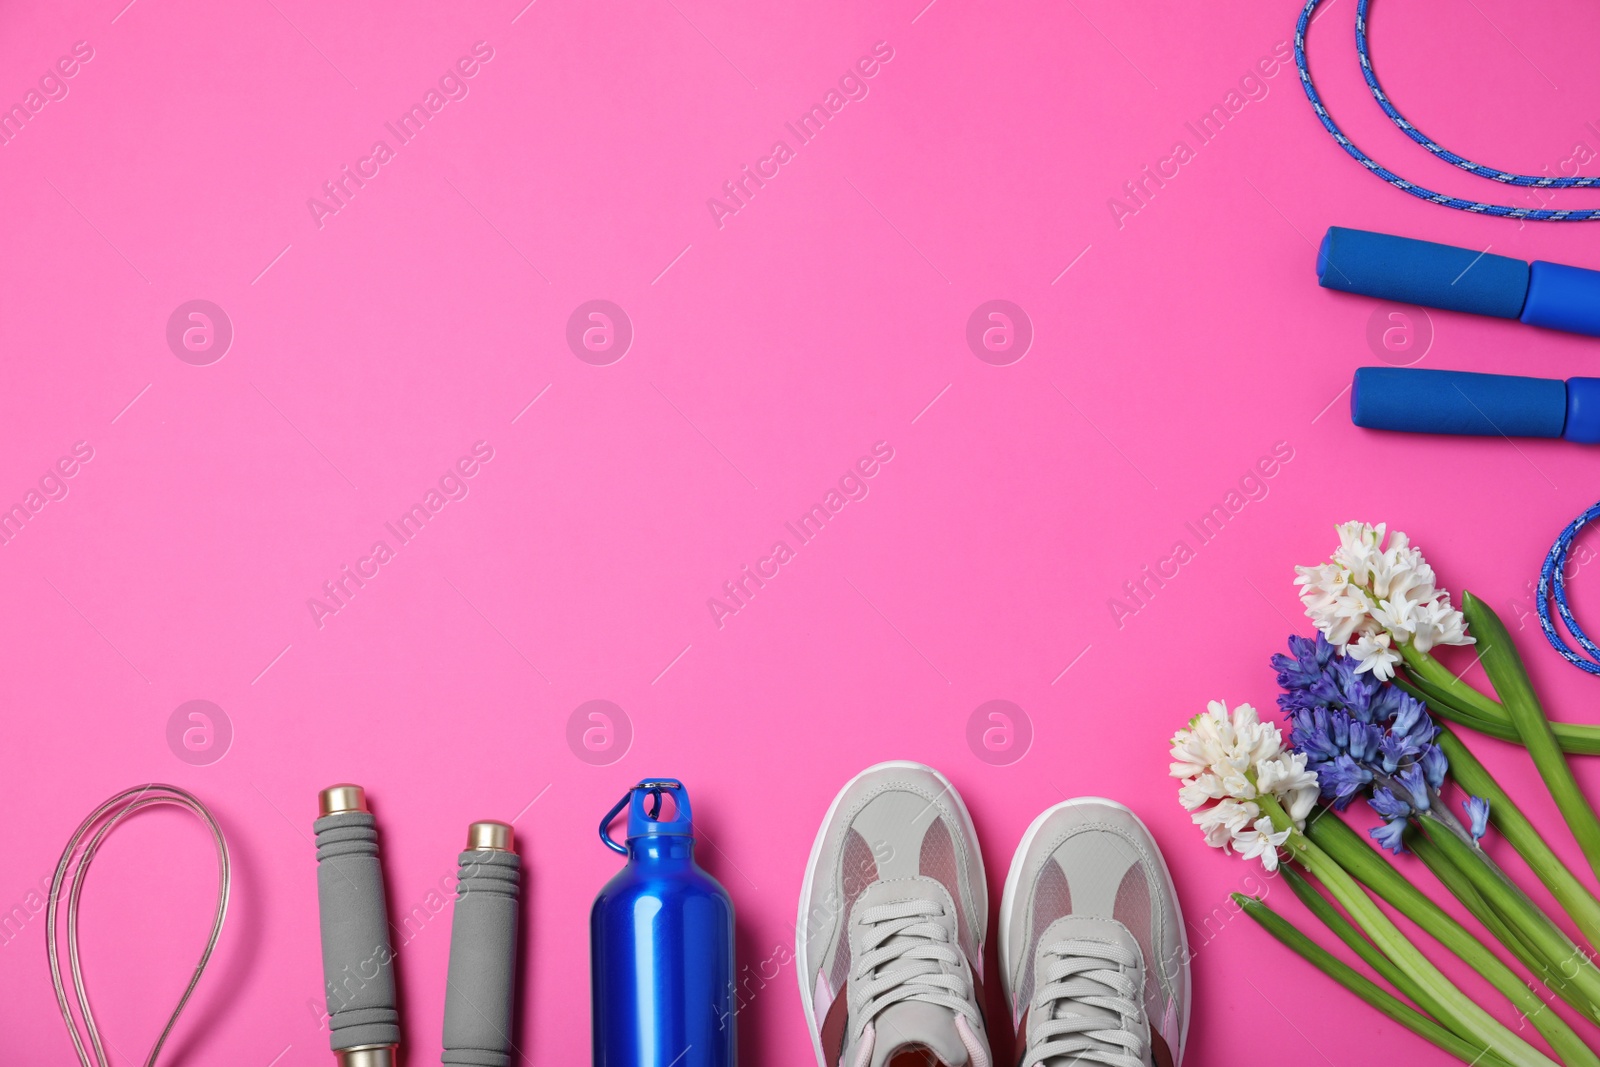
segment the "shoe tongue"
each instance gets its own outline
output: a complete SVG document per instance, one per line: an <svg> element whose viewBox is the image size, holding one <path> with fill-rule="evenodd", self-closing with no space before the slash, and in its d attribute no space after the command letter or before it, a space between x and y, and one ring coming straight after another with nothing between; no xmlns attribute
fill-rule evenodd
<svg viewBox="0 0 1600 1067"><path fill-rule="evenodd" d="M877 1013L873 1020L874 1042L869 1067L888 1067L897 1056L910 1055L919 1067L927 1063L925 1056L916 1056L920 1052L931 1053L940 1067L970 1067L971 1056L956 1026L957 1014L951 1009L921 999L907 999L890 1004ZM922 898L940 902L945 914L941 921L947 925L954 941L954 922L949 913L948 895L940 883L926 875L890 881L881 881L870 886L857 901L853 915L863 917L871 907L889 901ZM903 957L890 966L911 974L931 974L943 970L940 964ZM886 940L885 947L916 947L921 939L902 934Z"/></svg>
<svg viewBox="0 0 1600 1067"><path fill-rule="evenodd" d="M1130 932L1121 924L1112 920L1083 916L1059 919L1047 929L1040 942L1041 949L1054 941L1079 938L1110 942L1132 951L1137 959L1140 951ZM1108 1008L1073 999L1064 999L1054 1002L1051 1018L1085 1018L1106 1029L1122 1029L1124 1022L1120 1014ZM1081 1061L1077 1057L1069 1056L1046 1061L1048 1067L1076 1067ZM1137 985L1142 984L1140 969L1136 966L1131 974ZM1150 1062L1150 1052L1146 1049L1142 1062Z"/></svg>
<svg viewBox="0 0 1600 1067"><path fill-rule="evenodd" d="M880 1013L873 1024L875 1038L870 1067L885 1067L902 1053L925 1050L931 1052L942 1067L969 1067L970 1056L965 1043L956 1027L956 1013L937 1005L914 1001L893 1004Z"/></svg>

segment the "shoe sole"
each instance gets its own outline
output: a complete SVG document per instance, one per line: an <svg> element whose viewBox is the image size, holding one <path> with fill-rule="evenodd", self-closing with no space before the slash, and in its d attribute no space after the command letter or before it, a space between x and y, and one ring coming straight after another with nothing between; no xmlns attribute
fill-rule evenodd
<svg viewBox="0 0 1600 1067"><path fill-rule="evenodd" d="M1003 891L999 921L1001 977L1007 1008L1015 1017L1014 996L1011 985L1013 956L1010 942L1013 916L1023 869L1023 860L1048 819L1058 811L1089 805L1105 806L1126 814L1154 841L1143 821L1125 805L1103 797L1086 796L1067 800L1048 808L1032 821L1014 853ZM1153 854L1164 878L1169 897L1178 909L1177 922L1182 955L1186 968L1190 959L1186 927L1183 920L1174 882L1160 849L1156 848ZM1175 1061L1181 1064L1186 1045L1189 1026L1193 983L1191 974L1184 985L1180 1039Z"/></svg>
<svg viewBox="0 0 1600 1067"><path fill-rule="evenodd" d="M819 1067L831 1067L824 1059L819 1026L815 1014L813 981L809 981L809 961L807 955L809 901L814 888L814 875L828 830L837 814L841 802L854 786L869 774L887 770L914 770L929 774L938 781L961 820L963 830L973 844L979 879L977 889L984 894L983 925L978 928L977 946L980 966L986 944L988 915L986 874L975 828L964 802L948 778L932 767L913 761L898 760L879 763L860 772L841 788L830 805L821 823L811 850L801 891L796 927L796 946L797 974L805 1017Z"/></svg>

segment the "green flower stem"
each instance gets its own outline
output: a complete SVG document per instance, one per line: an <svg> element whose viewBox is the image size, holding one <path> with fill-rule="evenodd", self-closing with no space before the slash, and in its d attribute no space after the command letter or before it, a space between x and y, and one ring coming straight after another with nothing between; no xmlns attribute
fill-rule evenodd
<svg viewBox="0 0 1600 1067"><path fill-rule="evenodd" d="M1509 1030L1458 988L1400 931L1356 880L1330 856L1299 831L1278 802L1269 795L1259 795L1256 801L1279 831L1289 831L1286 847L1292 859L1307 867L1380 950L1438 1003L1441 1013L1439 1021L1449 1029L1493 1052L1515 1067L1553 1067L1553 1061Z"/></svg>
<svg viewBox="0 0 1600 1067"><path fill-rule="evenodd" d="M1502 705L1519 734L1546 785L1594 872L1600 873L1600 820L1585 798L1531 684L1518 651L1503 623L1489 606L1469 592L1463 592L1461 609L1478 642L1483 666L1500 699Z"/></svg>
<svg viewBox="0 0 1600 1067"><path fill-rule="evenodd" d="M1284 876L1293 892L1316 917L1384 980L1430 1015L1440 1017L1443 1013L1439 1005L1424 988L1419 986L1370 942L1365 935L1313 886L1311 882L1291 865L1283 867Z"/></svg>
<svg viewBox="0 0 1600 1067"><path fill-rule="evenodd" d="M1562 978L1518 929L1507 922L1476 889L1464 873L1454 866L1438 847L1425 834L1413 833L1406 840L1414 854L1493 936L1550 989L1560 996L1591 1021L1600 1022L1600 1008L1588 1002Z"/></svg>
<svg viewBox="0 0 1600 1067"><path fill-rule="evenodd" d="M1249 916L1275 938L1381 1013L1464 1062L1482 1067L1505 1067L1506 1062L1487 1051L1483 1046L1463 1039L1405 1003L1327 951L1257 899L1236 893L1232 897Z"/></svg>
<svg viewBox="0 0 1600 1067"><path fill-rule="evenodd" d="M1443 718L1501 740L1520 744L1520 740L1514 727L1505 719L1487 720L1463 709L1449 696L1436 686L1413 673L1396 674L1393 682L1402 690L1425 703L1436 718ZM1600 753L1600 740L1595 747Z"/></svg>
<svg viewBox="0 0 1600 1067"><path fill-rule="evenodd" d="M1408 642L1399 649L1406 667L1422 680L1447 695L1456 706L1482 720L1510 725L1510 719L1499 701L1483 693L1457 676L1430 654L1419 650ZM1481 652L1482 644L1480 640L1478 644Z"/></svg>
<svg viewBox="0 0 1600 1067"><path fill-rule="evenodd" d="M1325 809L1308 822L1306 835L1342 868L1462 960L1509 1000L1513 1007L1534 1026L1568 1064L1595 1063L1595 1057L1584 1040L1528 986L1527 981L1398 870L1364 836ZM1585 1016L1600 1019L1591 1008Z"/></svg>
<svg viewBox="0 0 1600 1067"><path fill-rule="evenodd" d="M1492 907L1462 871L1423 832L1407 834L1406 846L1435 876L1499 942L1530 967L1549 969L1532 943Z"/></svg>
<svg viewBox="0 0 1600 1067"><path fill-rule="evenodd" d="M1565 865L1544 840L1542 836L1481 763L1449 727L1442 727L1437 742L1448 758L1451 776L1465 791L1489 801L1491 822L1526 862L1576 924L1591 945L1600 945L1600 901Z"/></svg>
<svg viewBox="0 0 1600 1067"><path fill-rule="evenodd" d="M1497 866L1476 846L1469 844L1428 816L1422 820L1430 838L1456 869L1466 876L1491 907L1519 932L1542 958L1581 996L1592 1003L1600 1004L1600 971L1582 948L1578 947L1549 917L1521 892Z"/></svg>
<svg viewBox="0 0 1600 1067"><path fill-rule="evenodd" d="M1430 654L1421 652L1409 644L1400 648L1410 679L1395 679L1402 688L1423 700L1444 717L1503 740L1521 743L1521 738L1509 715L1500 704L1457 677ZM1600 755L1600 726L1554 722L1552 729L1562 749L1573 754Z"/></svg>

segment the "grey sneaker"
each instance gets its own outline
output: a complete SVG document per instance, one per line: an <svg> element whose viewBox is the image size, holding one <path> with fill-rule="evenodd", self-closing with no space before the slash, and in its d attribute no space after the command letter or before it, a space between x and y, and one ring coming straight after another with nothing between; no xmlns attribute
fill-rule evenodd
<svg viewBox="0 0 1600 1067"><path fill-rule="evenodd" d="M1092 1064L1110 1067L1177 1067L1181 1060L1189 1020L1190 986L1186 937L1173 882L1152 836L1129 808L1103 798L1078 798L1050 807L1031 824L1015 854L1002 897L1000 923L1002 976L1015 1030L1020 1067L1063 1067Z"/></svg>
<svg viewBox="0 0 1600 1067"><path fill-rule="evenodd" d="M848 783L832 803L814 844L802 889L797 927L798 972L807 1021L820 1067L878 1067L933 1064L942 1067L993 1067L981 1006L982 961L988 912L984 869L969 813L948 780L932 769L913 762L890 762L871 767Z"/></svg>

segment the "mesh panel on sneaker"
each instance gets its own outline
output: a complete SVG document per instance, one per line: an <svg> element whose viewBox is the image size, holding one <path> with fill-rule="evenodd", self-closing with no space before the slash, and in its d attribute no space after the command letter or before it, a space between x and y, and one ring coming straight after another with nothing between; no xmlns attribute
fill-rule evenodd
<svg viewBox="0 0 1600 1067"><path fill-rule="evenodd" d="M1167 1008L1167 999L1163 994L1163 983L1157 979L1165 974L1162 960L1158 958L1153 949L1153 912L1149 880L1145 865L1137 862L1127 870L1117 890L1112 917L1129 930L1137 942L1144 960L1147 976L1145 984L1145 1007L1148 1019L1155 1023L1162 1020Z"/></svg>
<svg viewBox="0 0 1600 1067"><path fill-rule="evenodd" d="M849 975L851 954L847 933L852 909L857 898L879 877L875 855L866 840L852 828L847 831L841 849L841 913L839 927L838 948L829 973L829 986L836 992L843 987Z"/></svg>
<svg viewBox="0 0 1600 1067"><path fill-rule="evenodd" d="M921 842L919 860L919 873L937 880L943 885L955 904L958 931L960 932L961 946L971 961L978 959L972 929L966 921L959 881L958 864L953 840L944 820L940 817L931 823Z"/></svg>
<svg viewBox="0 0 1600 1067"><path fill-rule="evenodd" d="M1072 903L1070 887L1064 872L1054 860L1045 862L1035 886L1030 929L1027 942L1025 959L1031 960L1040 939L1052 922L1072 914ZM1034 985L1034 967L1024 966L1016 997L1018 1008L1025 1008L1032 1000Z"/></svg>
<svg viewBox="0 0 1600 1067"><path fill-rule="evenodd" d="M1156 961L1152 946L1152 905L1147 875L1142 864L1136 864L1127 870L1117 890L1112 917L1130 930L1138 942L1147 966L1153 967Z"/></svg>

